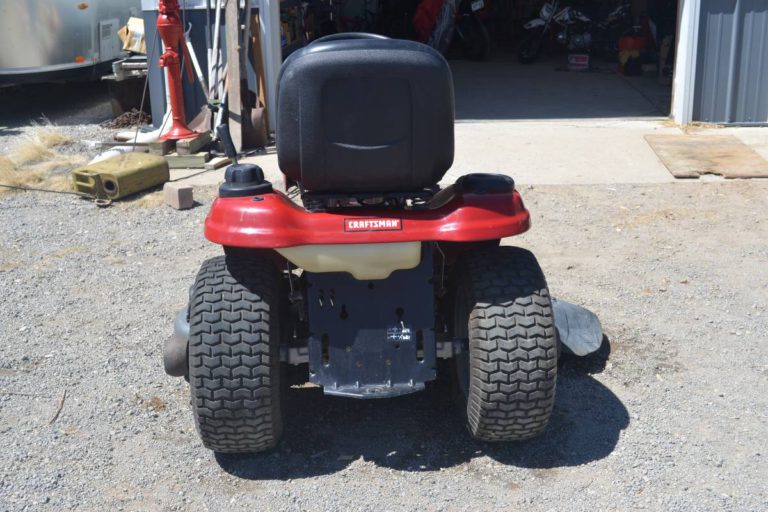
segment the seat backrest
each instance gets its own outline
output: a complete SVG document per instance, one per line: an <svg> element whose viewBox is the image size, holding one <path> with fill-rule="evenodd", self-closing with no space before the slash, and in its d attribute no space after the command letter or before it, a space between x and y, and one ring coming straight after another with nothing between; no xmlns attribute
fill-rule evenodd
<svg viewBox="0 0 768 512"><path fill-rule="evenodd" d="M318 40L293 54L283 63L279 79L276 139L279 165L283 173L309 191L346 193L363 192L410 192L436 184L452 165L454 152L454 107L453 84L449 66L443 57L432 48L416 42L392 39L366 34L341 34Z"/></svg>

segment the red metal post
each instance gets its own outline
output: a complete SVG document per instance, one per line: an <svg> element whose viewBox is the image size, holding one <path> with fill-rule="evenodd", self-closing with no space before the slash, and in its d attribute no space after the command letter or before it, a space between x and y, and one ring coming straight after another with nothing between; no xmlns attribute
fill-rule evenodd
<svg viewBox="0 0 768 512"><path fill-rule="evenodd" d="M158 61L161 68L166 68L172 118L172 128L160 138L166 140L176 140L197 137L197 133L190 130L186 125L180 68L180 59L178 51L180 45L185 57L188 78L192 82L193 76L190 61L186 45L183 28L179 14L180 9L177 0L159 0L159 13L157 21L157 30L165 46L165 50Z"/></svg>

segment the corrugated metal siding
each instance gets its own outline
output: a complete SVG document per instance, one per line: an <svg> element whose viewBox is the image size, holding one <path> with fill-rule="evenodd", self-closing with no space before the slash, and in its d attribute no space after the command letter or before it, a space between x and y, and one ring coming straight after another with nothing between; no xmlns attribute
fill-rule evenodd
<svg viewBox="0 0 768 512"><path fill-rule="evenodd" d="M768 0L701 0L701 13L696 70L696 81L694 95L693 120L721 123L768 123Z"/></svg>

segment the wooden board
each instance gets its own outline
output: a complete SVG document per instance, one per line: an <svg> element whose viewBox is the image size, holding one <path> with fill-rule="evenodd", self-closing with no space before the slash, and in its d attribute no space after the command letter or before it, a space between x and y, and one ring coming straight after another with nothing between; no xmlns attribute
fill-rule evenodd
<svg viewBox="0 0 768 512"><path fill-rule="evenodd" d="M178 155L192 155L208 148L212 140L210 133L206 132L200 134L196 137L189 139L183 139L176 142L176 151Z"/></svg>
<svg viewBox="0 0 768 512"><path fill-rule="evenodd" d="M157 141L150 142L148 146L150 154L163 156L168 154L174 151L176 142L172 140L159 140Z"/></svg>
<svg viewBox="0 0 768 512"><path fill-rule="evenodd" d="M252 16L251 21L252 49L254 66L257 77L258 96L257 107L264 108L263 115L265 126L268 126L268 119L269 113L266 107L267 100L266 95L266 80L263 55L261 41L262 29L260 23L259 16Z"/></svg>
<svg viewBox="0 0 768 512"><path fill-rule="evenodd" d="M240 45L240 27L238 18L239 2L233 1L228 1L225 8L225 16L228 89L227 102L230 134L236 150L241 151L243 146L242 139L243 112L241 86L242 68L243 63Z"/></svg>
<svg viewBox="0 0 768 512"><path fill-rule="evenodd" d="M204 165L205 169L210 170L214 170L228 165L232 162L228 157L217 157L212 159Z"/></svg>
<svg viewBox="0 0 768 512"><path fill-rule="evenodd" d="M175 153L167 155L165 157L170 169L204 168L204 166L210 159L210 154L206 152L202 152L191 155L179 155Z"/></svg>
<svg viewBox="0 0 768 512"><path fill-rule="evenodd" d="M751 148L732 135L646 135L645 139L673 176L677 178L695 178L708 174L720 175L726 178L768 178L768 162Z"/></svg>

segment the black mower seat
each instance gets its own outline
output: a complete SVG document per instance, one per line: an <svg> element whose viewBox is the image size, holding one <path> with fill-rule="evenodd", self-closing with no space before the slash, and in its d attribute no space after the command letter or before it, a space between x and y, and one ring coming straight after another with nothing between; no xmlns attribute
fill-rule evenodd
<svg viewBox="0 0 768 512"><path fill-rule="evenodd" d="M413 192L436 184L452 165L454 152L454 102L451 72L445 59L432 48L416 42L391 39L370 34L339 34L320 39L291 55L283 64L279 78L277 127L276 134L279 166L287 177L302 184L306 191L339 193L372 192Z"/></svg>

